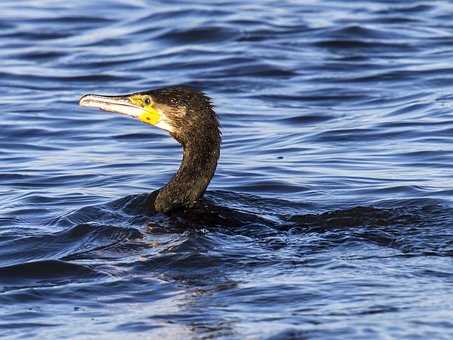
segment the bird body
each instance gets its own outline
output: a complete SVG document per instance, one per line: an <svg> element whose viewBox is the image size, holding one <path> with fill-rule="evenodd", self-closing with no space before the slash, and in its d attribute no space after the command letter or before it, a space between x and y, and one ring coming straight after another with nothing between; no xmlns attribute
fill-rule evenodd
<svg viewBox="0 0 453 340"><path fill-rule="evenodd" d="M171 136L183 146L183 159L178 170L168 183L156 192L150 204L153 211L166 213L178 209L192 208L203 195L215 172L220 153L221 135L218 120L209 98L201 92L188 87L170 87L117 96L107 96L91 94L83 96L80 100L80 106L96 107L106 111L121 113L168 131Z"/></svg>

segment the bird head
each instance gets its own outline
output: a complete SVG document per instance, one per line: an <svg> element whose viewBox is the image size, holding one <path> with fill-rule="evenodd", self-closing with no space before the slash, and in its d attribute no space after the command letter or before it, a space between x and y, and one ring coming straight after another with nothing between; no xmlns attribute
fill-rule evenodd
<svg viewBox="0 0 453 340"><path fill-rule="evenodd" d="M104 95L90 94L82 96L79 103L81 106L94 107L105 111L114 112L126 115L142 122L148 124L158 127L167 131L178 141L184 145L193 141L196 136L200 135L200 131L213 130L218 134L219 129L218 122L209 98L200 91L187 87L169 87L160 89L139 92L123 95L108 96Z"/></svg>

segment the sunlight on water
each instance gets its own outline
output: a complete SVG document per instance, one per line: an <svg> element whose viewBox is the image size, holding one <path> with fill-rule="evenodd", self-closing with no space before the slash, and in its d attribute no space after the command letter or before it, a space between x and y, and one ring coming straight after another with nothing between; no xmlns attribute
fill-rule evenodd
<svg viewBox="0 0 453 340"><path fill-rule="evenodd" d="M94 338L118 337L259 339L340 338L452 338L452 236L453 94L452 4L447 1L257 1L131 1L121 0L81 1L5 1L0 2L0 111L0 336L12 338ZM87 110L78 106L79 96L88 93L118 94L179 84L201 88L212 98L224 132L221 159L206 196L196 209L167 216L147 210L148 194L166 183L177 169L182 156L180 146L163 131L111 113Z"/></svg>

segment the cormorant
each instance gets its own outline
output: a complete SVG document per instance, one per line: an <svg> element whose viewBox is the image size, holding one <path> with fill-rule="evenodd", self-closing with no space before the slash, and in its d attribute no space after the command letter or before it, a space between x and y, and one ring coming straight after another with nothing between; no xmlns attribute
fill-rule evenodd
<svg viewBox="0 0 453 340"><path fill-rule="evenodd" d="M109 96L88 94L81 97L79 105L98 108L105 111L121 113L165 130L183 147L183 159L177 172L166 185L152 194L149 208L157 212L166 213L179 208L185 209L193 207L204 193L215 172L220 153L221 135L218 121L209 97L197 90L187 87L168 87L123 95Z"/></svg>

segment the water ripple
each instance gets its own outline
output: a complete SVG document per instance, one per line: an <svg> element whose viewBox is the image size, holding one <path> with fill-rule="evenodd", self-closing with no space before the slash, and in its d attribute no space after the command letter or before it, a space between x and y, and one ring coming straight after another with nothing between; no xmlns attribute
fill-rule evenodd
<svg viewBox="0 0 453 340"><path fill-rule="evenodd" d="M411 338L448 338L451 332L452 193L453 131L452 5L445 1L273 1L140 1L110 0L69 2L63 1L3 1L0 5L0 89L1 96L0 179L0 334L10 338L37 337L114 337L120 334L158 338ZM180 83L201 88L213 98L223 131L222 154L217 173L203 201L191 211L165 215L151 213L148 194L165 183L176 170L181 157L180 147L164 133L120 116L78 109L78 97L90 92L121 93Z"/></svg>

